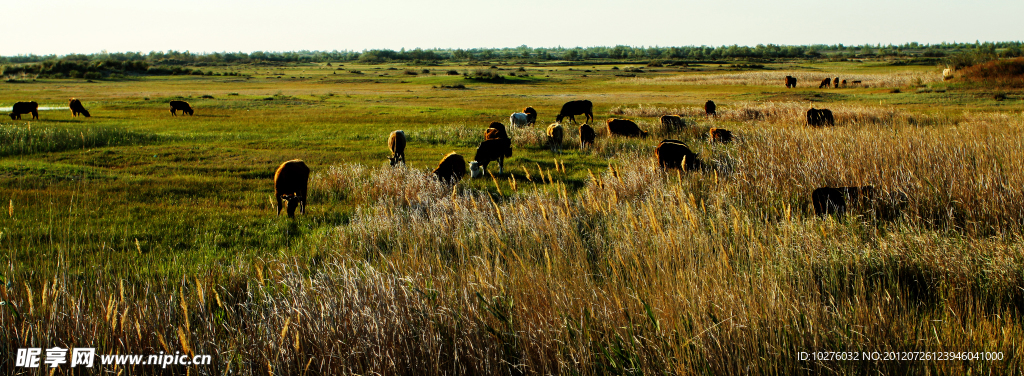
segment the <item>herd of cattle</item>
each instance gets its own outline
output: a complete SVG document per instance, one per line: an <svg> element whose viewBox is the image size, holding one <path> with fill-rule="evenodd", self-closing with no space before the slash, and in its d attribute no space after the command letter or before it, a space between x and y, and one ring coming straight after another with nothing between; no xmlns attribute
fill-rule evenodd
<svg viewBox="0 0 1024 376"><path fill-rule="evenodd" d="M283 202L287 202L287 214L293 218L296 207L305 212L308 179L310 170L302 160L289 160L280 165L273 176L278 216L281 211ZM473 159L468 166L472 178L485 176L489 163L497 161L499 174L503 174L504 160L512 156L512 144L504 123L492 122L484 132L484 139L477 148ZM592 147L598 133L588 124L594 120L593 105L589 100L575 100L564 104L552 124L546 128L547 143L556 154L563 143L565 131L561 122L567 118L569 124L577 123L575 116L583 115L586 121L579 126L580 148ZM822 215L845 212L847 207L872 198L874 190L871 186L858 187L823 187L813 191L812 198L815 214ZM661 168L694 171L704 171L709 168L682 140L664 139L656 146L654 154ZM452 151L444 156L433 172L442 183L454 184L466 175L466 160L460 155ZM607 135L646 138L649 134L631 120L611 118L606 121ZM392 166L405 162L406 137L402 130L395 130L389 135L388 146L392 154L389 159ZM833 126L835 122L831 110L810 108L805 115L809 126ZM508 119L512 128L535 125L539 114L533 107L526 107L523 111L511 114ZM22 114L32 114L32 120L38 119L38 104L34 102L18 102L12 107L11 120L20 120ZM685 123L681 115L663 115L660 120L666 131L671 132L683 128ZM710 128L708 137L711 142L731 143L733 136L730 131L718 128ZM191 116L195 111L187 101L169 101L171 115L176 116L178 111ZM78 99L70 98L68 104L74 118L80 115L91 116ZM716 103L709 100L704 104L705 116L718 116ZM840 83L839 78L826 78L818 88L829 87L833 81L838 89ZM785 87L796 87L796 77L786 76Z"/></svg>

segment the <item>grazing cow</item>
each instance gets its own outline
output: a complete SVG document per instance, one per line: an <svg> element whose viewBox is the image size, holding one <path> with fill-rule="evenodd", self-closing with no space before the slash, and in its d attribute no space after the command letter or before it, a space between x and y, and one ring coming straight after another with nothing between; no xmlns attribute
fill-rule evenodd
<svg viewBox="0 0 1024 376"><path fill-rule="evenodd" d="M613 119L607 119L607 128L610 135L618 135L634 137L647 137L648 132L641 130L637 124L632 121L623 119Z"/></svg>
<svg viewBox="0 0 1024 376"><path fill-rule="evenodd" d="M530 107L526 107L522 112L528 115L528 125L535 125L537 117L538 117L538 113L534 108Z"/></svg>
<svg viewBox="0 0 1024 376"><path fill-rule="evenodd" d="M822 80L819 86L819 90L821 88L829 88L831 85L831 78L826 78Z"/></svg>
<svg viewBox="0 0 1024 376"><path fill-rule="evenodd" d="M442 183L453 184L458 182L466 174L466 163L463 157L453 151L444 156L437 167L433 172Z"/></svg>
<svg viewBox="0 0 1024 376"><path fill-rule="evenodd" d="M574 118L575 115L586 115L586 123L593 121L593 104L588 100L579 100L577 101L571 101L564 104L561 109L559 114L556 117L556 122L561 122L564 117L569 117L571 124L576 122Z"/></svg>
<svg viewBox="0 0 1024 376"><path fill-rule="evenodd" d="M32 114L32 120L38 120L38 104L33 101L29 102L19 102L15 103L12 107L12 113L8 115L10 116L12 120L20 120L22 114Z"/></svg>
<svg viewBox="0 0 1024 376"><path fill-rule="evenodd" d="M796 83L797 81L795 77L787 76L785 78L785 86L788 88L794 88L796 87Z"/></svg>
<svg viewBox="0 0 1024 376"><path fill-rule="evenodd" d="M510 125L514 128L520 126L525 126L529 125L529 115L525 113L514 113L510 115Z"/></svg>
<svg viewBox="0 0 1024 376"><path fill-rule="evenodd" d="M709 136L710 141L715 142L728 143L732 141L732 133L728 130L716 128L711 128L709 131Z"/></svg>
<svg viewBox="0 0 1024 376"><path fill-rule="evenodd" d="M195 113L193 109L188 102L174 100L176 101L170 101L170 113L176 117L176 111L179 110L184 114L189 114L187 115L191 116Z"/></svg>
<svg viewBox="0 0 1024 376"><path fill-rule="evenodd" d="M90 117L91 116L88 110L87 111L79 100L75 98L71 98L69 101L69 106L72 113L73 117L77 117L80 113L86 117Z"/></svg>
<svg viewBox="0 0 1024 376"><path fill-rule="evenodd" d="M847 80L843 79L845 80L842 80L842 86L845 88L847 85Z"/></svg>
<svg viewBox="0 0 1024 376"><path fill-rule="evenodd" d="M816 109L812 108L808 110L806 115L807 119L808 125L813 126L835 126L833 115L831 111L827 109Z"/></svg>
<svg viewBox="0 0 1024 376"><path fill-rule="evenodd" d="M552 151L557 153L561 146L563 141L564 131L563 127L558 123L553 123L546 129L547 141L548 145L551 147Z"/></svg>
<svg viewBox="0 0 1024 376"><path fill-rule="evenodd" d="M390 150L393 154L389 158L391 166L394 166L400 162L404 164L405 162L405 155L404 153L406 145L406 138L403 130L395 130L389 135L388 144Z"/></svg>
<svg viewBox="0 0 1024 376"><path fill-rule="evenodd" d="M714 102L710 100L709 100L704 104L705 114L707 116L717 116L716 110L716 106Z"/></svg>
<svg viewBox="0 0 1024 376"><path fill-rule="evenodd" d="M493 161L497 161L499 166L499 174L503 174L503 166L505 158L512 156L512 151L510 139L505 138L503 139L488 139L484 141L478 146L474 159L470 164L471 178L483 177L487 171L488 164Z"/></svg>
<svg viewBox="0 0 1024 376"><path fill-rule="evenodd" d="M306 206L307 187L310 170L302 160L295 159L284 162L276 171L274 177L274 181L275 195L278 215L280 215L283 200L287 201L287 213L289 217L294 218L295 209L299 206L302 215Z"/></svg>
<svg viewBox="0 0 1024 376"><path fill-rule="evenodd" d="M510 140L505 127L502 123L496 122L491 122L485 132L485 140L494 140L501 139Z"/></svg>
<svg viewBox="0 0 1024 376"><path fill-rule="evenodd" d="M677 115L663 115L660 119L662 125L666 132L670 132L678 130L684 127L685 123L681 116Z"/></svg>
<svg viewBox="0 0 1024 376"><path fill-rule="evenodd" d="M694 154L682 141L666 139L657 146L655 154L662 169L684 169L684 162L686 171L704 170L706 167L695 152Z"/></svg>
<svg viewBox="0 0 1024 376"><path fill-rule="evenodd" d="M594 129L590 126L584 122L579 128L581 148L585 148L588 146L592 146L596 138L596 133Z"/></svg>
<svg viewBox="0 0 1024 376"><path fill-rule="evenodd" d="M858 80L855 80L851 82L855 85L862 84L862 81Z"/></svg>
<svg viewBox="0 0 1024 376"><path fill-rule="evenodd" d="M833 80L834 88L839 88L840 80L839 82L839 77L835 77Z"/></svg>
<svg viewBox="0 0 1024 376"><path fill-rule="evenodd" d="M954 70L951 68L945 68L942 73L943 79L946 80L951 79L953 78Z"/></svg>
<svg viewBox="0 0 1024 376"><path fill-rule="evenodd" d="M835 214L843 215L848 208L862 207L870 203L874 195L874 189L871 185L861 187L840 187L834 188L828 187L824 187L816 189L812 192L812 200L816 216Z"/></svg>

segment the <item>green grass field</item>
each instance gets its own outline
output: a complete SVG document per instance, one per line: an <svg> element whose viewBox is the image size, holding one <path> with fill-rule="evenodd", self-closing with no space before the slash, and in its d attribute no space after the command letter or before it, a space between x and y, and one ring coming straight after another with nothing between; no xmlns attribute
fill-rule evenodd
<svg viewBox="0 0 1024 376"><path fill-rule="evenodd" d="M23 100L64 109L41 111L39 120L0 118L0 236L0 368L9 373L42 371L14 367L16 348L95 347L99 354L181 353L213 356L209 366L103 366L109 372L198 374L1020 374L1024 355L1024 238L1024 106L1020 92L945 81L934 66L891 66L883 62L795 62L748 69L716 64L663 67L594 63L511 66L304 65L212 67L249 76L160 76L119 80L23 79L0 82L0 108ZM536 127L512 130L514 152L503 173L444 186L428 173L452 150L471 160L489 122L503 122L528 105L540 111ZM299 157L312 168L307 212L293 220L275 214L272 177L278 164ZM548 150L543 133L563 103L579 98L593 101L598 143L580 151L576 126L569 127L562 153ZM818 217L811 207L811 192L817 187L874 185L875 204L844 216ZM713 168L705 172L661 172L652 156L658 140L681 139ZM631 119L653 133L648 139L608 138L603 121L612 117ZM387 135L400 128L408 135L407 167L388 168ZM800 360L800 352L881 353L882 360ZM809 128L803 114L810 106L834 111L836 127ZM508 77L501 84L446 73L491 69ZM738 139L729 145L707 142L708 128L729 128ZM679 131L664 130L658 116L681 113L688 127ZM817 89L825 76L863 81L856 87ZM168 101L190 101L195 116L170 116ZM93 116L72 118L66 99L80 99ZM911 352L950 360L883 360ZM716 101L720 117L702 116L706 100ZM999 356L999 360L963 359L963 351ZM781 83L785 75L799 77L798 88L786 89Z"/></svg>

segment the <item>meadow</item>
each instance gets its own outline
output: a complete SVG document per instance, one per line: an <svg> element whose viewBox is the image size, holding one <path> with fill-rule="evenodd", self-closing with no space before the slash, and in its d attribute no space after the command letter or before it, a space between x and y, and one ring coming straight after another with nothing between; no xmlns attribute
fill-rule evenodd
<svg viewBox="0 0 1024 376"><path fill-rule="evenodd" d="M88 80L14 77L0 83L0 108L31 99L46 107L66 108L67 98L78 97L93 116L72 118L69 109L40 111L40 120L0 120L0 231L0 369L9 374L49 374L49 369L14 368L17 348L95 347L98 354L211 354L212 366L97 366L91 373L156 374L438 374L1021 374L1024 346L1024 264L1024 106L1020 90L942 80L940 66L891 65L883 61L799 61L753 66L706 64L675 66L590 62L535 64L436 65L307 63L208 67L214 75L148 76ZM540 111L537 126L510 130L515 152L502 173L445 186L430 173L444 154L454 150L470 160L488 125L528 106ZM565 101L591 99L599 138L593 148L580 150L575 125L559 154L548 150L543 132ZM308 209L294 220L275 214L272 177L280 162L301 158L312 168ZM810 194L816 187L873 185L879 193L873 206L841 216L816 216ZM658 140L682 139L712 168L702 172L661 171L652 156ZM611 117L632 119L653 135L645 140L610 137L602 126ZM407 165L390 168L387 135L400 128L408 135ZM809 107L830 108L836 115L835 127L809 128L803 115ZM839 360L801 359L801 353L828 353L882 355L879 359ZM729 145L707 141L708 128L729 128L737 137ZM817 89L825 76L863 81L857 87ZM681 113L687 125L683 130L662 129L658 116ZM170 116L169 100L188 100L195 116ZM703 116L706 100L717 102L719 117ZM908 354L944 360L884 360ZM785 75L799 77L798 89L781 85ZM486 72L504 77L498 81L465 77Z"/></svg>

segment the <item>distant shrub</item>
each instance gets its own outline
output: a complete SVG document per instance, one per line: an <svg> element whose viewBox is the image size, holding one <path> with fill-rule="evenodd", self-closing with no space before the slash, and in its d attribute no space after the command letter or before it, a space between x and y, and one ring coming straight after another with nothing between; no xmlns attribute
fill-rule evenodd
<svg viewBox="0 0 1024 376"><path fill-rule="evenodd" d="M482 81L487 81L491 82L500 81L504 80L503 76L499 73L492 70L484 70L474 70L466 75L465 78L473 80Z"/></svg>
<svg viewBox="0 0 1024 376"><path fill-rule="evenodd" d="M87 72L83 74L83 78L90 79L98 79L102 78L102 74L99 72Z"/></svg>
<svg viewBox="0 0 1024 376"><path fill-rule="evenodd" d="M349 72L353 74L357 74L361 75L364 73L358 70L350 70Z"/></svg>
<svg viewBox="0 0 1024 376"><path fill-rule="evenodd" d="M460 73L456 70L448 70L446 73L446 75L460 75Z"/></svg>
<svg viewBox="0 0 1024 376"><path fill-rule="evenodd" d="M206 94L207 95L202 95L201 98L206 99L214 99L214 96Z"/></svg>
<svg viewBox="0 0 1024 376"><path fill-rule="evenodd" d="M229 96L237 96L240 94L236 92L231 92L233 93L228 93Z"/></svg>
<svg viewBox="0 0 1024 376"><path fill-rule="evenodd" d="M1016 88L1024 88L1024 58L1016 58L993 61L968 67L958 71L966 82L978 86Z"/></svg>
<svg viewBox="0 0 1024 376"><path fill-rule="evenodd" d="M424 69L420 72L422 73L425 74L429 74L432 72L428 69Z"/></svg>
<svg viewBox="0 0 1024 376"><path fill-rule="evenodd" d="M193 75L204 75L204 72L198 69L194 69L190 74Z"/></svg>
<svg viewBox="0 0 1024 376"><path fill-rule="evenodd" d="M519 67L518 70L520 72L526 72L526 71L525 67Z"/></svg>
<svg viewBox="0 0 1024 376"><path fill-rule="evenodd" d="M409 75L418 75L418 72L417 72L413 70L406 70L405 69L404 74Z"/></svg>
<svg viewBox="0 0 1024 376"><path fill-rule="evenodd" d="M1008 98L1006 93L999 92L1001 93L998 93L994 94L993 99L997 101L1002 101Z"/></svg>
<svg viewBox="0 0 1024 376"><path fill-rule="evenodd" d="M663 64L660 62L656 61L652 61L647 64L647 67L663 67Z"/></svg>
<svg viewBox="0 0 1024 376"><path fill-rule="evenodd" d="M462 84L446 85L443 84L439 87L442 89L466 89L466 86Z"/></svg>

